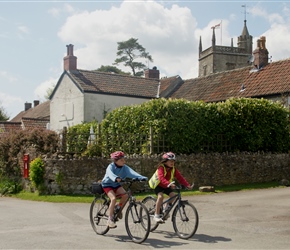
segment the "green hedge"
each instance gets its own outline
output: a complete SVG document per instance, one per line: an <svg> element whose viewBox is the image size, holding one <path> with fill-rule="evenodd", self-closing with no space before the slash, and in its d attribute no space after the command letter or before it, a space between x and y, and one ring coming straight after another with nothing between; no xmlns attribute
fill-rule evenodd
<svg viewBox="0 0 290 250"><path fill-rule="evenodd" d="M173 151L177 153L189 153L207 151L222 151L222 143L227 145L226 151L248 151L255 152L259 151L286 152L290 149L290 145L289 110L278 103L263 99L233 98L224 102L216 103L192 102L182 99L173 99L175 100L160 98L162 99L155 99L139 105L126 106L118 108L109 113L102 122L102 134L111 137L111 144L117 134L148 134L151 125L153 132L163 134L167 140L168 147ZM220 138L220 143L216 141Z"/></svg>

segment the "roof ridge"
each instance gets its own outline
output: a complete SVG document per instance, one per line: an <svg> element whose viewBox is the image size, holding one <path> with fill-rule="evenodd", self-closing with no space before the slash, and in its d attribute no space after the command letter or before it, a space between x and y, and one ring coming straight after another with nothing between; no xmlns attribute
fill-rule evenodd
<svg viewBox="0 0 290 250"><path fill-rule="evenodd" d="M95 70L88 70L78 69L79 72L86 72L98 74L108 75L113 76L130 78L134 78L139 79L141 78L145 80L155 81L159 81L159 79L153 78L148 78L137 76L128 75L124 74L112 73L107 72L103 72Z"/></svg>

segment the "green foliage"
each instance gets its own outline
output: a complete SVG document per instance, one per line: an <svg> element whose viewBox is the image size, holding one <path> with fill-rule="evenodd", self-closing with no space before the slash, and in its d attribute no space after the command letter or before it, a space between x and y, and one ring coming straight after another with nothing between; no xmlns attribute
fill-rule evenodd
<svg viewBox="0 0 290 250"><path fill-rule="evenodd" d="M128 153L149 154L149 144L152 135L153 146L162 143L164 147L154 148L154 153L161 153L168 150L181 154L186 154L202 152L231 152L242 151L255 152L259 151L280 152L288 152L290 148L290 111L278 103L263 99L234 98L220 103L191 102L183 99L168 99L160 98L136 105L119 107L108 114L101 124L100 138L93 144L87 147L91 123L74 126L70 128L70 149L74 148L88 156L96 156L107 155L114 150L122 150ZM96 123L93 130L96 131Z"/></svg>
<svg viewBox="0 0 290 250"><path fill-rule="evenodd" d="M117 108L107 115L102 122L102 135L106 135L107 141L106 145L111 151L116 147L116 143L122 141L121 146L125 147L126 139L120 136L130 133L135 134L148 134L150 125L155 133L163 134L166 139L166 144L170 150L179 153L186 153L216 151L216 152L233 151L255 151L288 152L290 145L289 110L283 107L281 104L263 99L250 99L244 98L230 99L225 102L217 103L191 102L181 99L173 99L175 100L161 98L149 101L141 104Z"/></svg>
<svg viewBox="0 0 290 250"><path fill-rule="evenodd" d="M263 99L254 99L240 98L238 99L230 99L223 103L220 103L219 106L222 116L220 127L222 128L221 132L227 135L227 139L234 142L237 149L241 151L250 151L254 152L257 151L286 152L289 150L290 144L290 137L289 116L290 112L279 103L270 101Z"/></svg>
<svg viewBox="0 0 290 250"><path fill-rule="evenodd" d="M14 131L1 136L0 147L0 173L7 177L20 178L21 174L17 156L23 157L23 154L26 153L26 149L30 147L34 147L39 154L44 153L53 153L57 151L59 143L59 137L55 132L43 129L31 129L33 130L28 130Z"/></svg>
<svg viewBox="0 0 290 250"><path fill-rule="evenodd" d="M8 178L6 177L1 177L0 175L0 196L6 195L15 194L21 191L22 189L22 188L19 182Z"/></svg>
<svg viewBox="0 0 290 250"><path fill-rule="evenodd" d="M93 157L98 156L102 156L102 149L100 145L96 143L94 143L92 144L87 146L87 147L83 153L81 154L84 156Z"/></svg>
<svg viewBox="0 0 290 250"><path fill-rule="evenodd" d="M41 158L35 158L32 162L31 160L29 171L29 178L32 183L33 186L37 188L41 187L41 186L44 182L44 172L45 174L44 164Z"/></svg>
<svg viewBox="0 0 290 250"><path fill-rule="evenodd" d="M96 71L103 72L112 73L126 75L131 75L131 73L129 72L125 72L121 70L114 66L108 65L107 66L101 65L101 67L97 69L96 70Z"/></svg>
<svg viewBox="0 0 290 250"><path fill-rule="evenodd" d="M0 121L5 121L9 120L9 117L6 112L2 106L0 106Z"/></svg>
<svg viewBox="0 0 290 250"><path fill-rule="evenodd" d="M54 82L51 86L52 87L49 87L46 91L46 93L44 97L46 100L49 100L52 93L56 85Z"/></svg>
<svg viewBox="0 0 290 250"><path fill-rule="evenodd" d="M61 186L64 176L63 173L60 172L56 174L56 181L59 186Z"/></svg>
<svg viewBox="0 0 290 250"><path fill-rule="evenodd" d="M66 140L67 140L67 145L69 153L70 152L85 152L87 149L88 144L90 144L90 129L92 125L94 133L95 134L96 133L98 126L98 125L97 121L92 121L92 122L80 124L73 126L69 127ZM96 139L95 141L91 141L91 145L92 144L96 143ZM89 154L90 150L88 150L87 154ZM91 149L92 151L96 149Z"/></svg>
<svg viewBox="0 0 290 250"><path fill-rule="evenodd" d="M151 62L153 62L153 60L151 56L146 50L143 46L138 43L138 39L132 38L130 38L130 39L126 41L118 42L117 54L118 58L115 61L114 65L118 65L119 63L123 63L125 67L130 67L134 76L141 76L145 73L143 71L146 67L147 66L143 63L134 61L138 58L141 58L146 59Z"/></svg>

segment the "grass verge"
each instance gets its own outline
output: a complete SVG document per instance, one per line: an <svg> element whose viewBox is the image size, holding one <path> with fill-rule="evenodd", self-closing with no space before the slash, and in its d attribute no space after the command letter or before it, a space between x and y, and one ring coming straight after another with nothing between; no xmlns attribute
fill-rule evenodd
<svg viewBox="0 0 290 250"><path fill-rule="evenodd" d="M53 202L80 203L90 203L94 200L94 195L41 195L36 192L34 193L23 191L17 194L10 195L10 197L19 198L19 199L37 201L49 202ZM280 185L276 182L269 182L267 183L260 183L244 184L216 187L215 188L215 193L227 192L238 191L243 191L255 189L275 188ZM213 193L201 192L197 190L199 189L195 189L190 191L182 191L182 195L186 196L211 194ZM142 200L145 196L150 195L154 195L154 192L148 192L146 193L141 193L135 195L138 200Z"/></svg>

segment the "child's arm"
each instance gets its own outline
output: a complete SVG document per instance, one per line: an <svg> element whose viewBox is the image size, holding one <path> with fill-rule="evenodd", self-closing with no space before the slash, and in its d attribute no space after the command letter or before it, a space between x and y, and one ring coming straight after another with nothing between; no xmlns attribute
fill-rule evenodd
<svg viewBox="0 0 290 250"><path fill-rule="evenodd" d="M181 185L182 185L190 189L192 189L191 185L190 185L182 175L176 168L175 170L175 177Z"/></svg>
<svg viewBox="0 0 290 250"><path fill-rule="evenodd" d="M148 178L144 176L141 175L128 166L127 165L123 167L126 167L126 177L134 179L135 178L141 180L141 179L146 180L148 180Z"/></svg>

